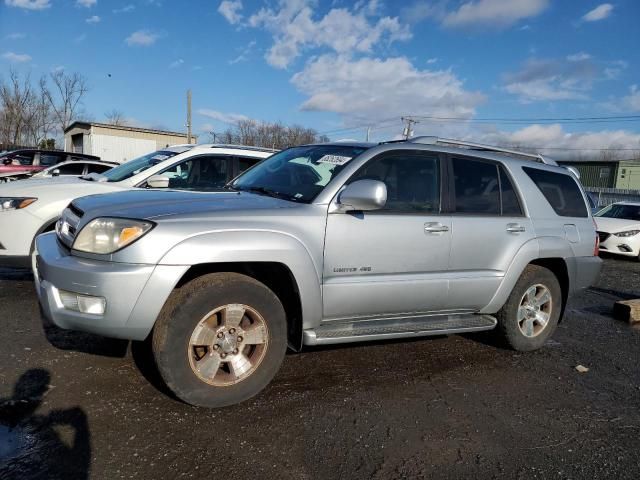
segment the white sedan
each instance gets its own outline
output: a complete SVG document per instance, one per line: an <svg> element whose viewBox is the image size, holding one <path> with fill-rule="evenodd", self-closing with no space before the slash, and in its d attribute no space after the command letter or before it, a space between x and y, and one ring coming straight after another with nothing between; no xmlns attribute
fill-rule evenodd
<svg viewBox="0 0 640 480"><path fill-rule="evenodd" d="M139 188L157 188L184 189L196 191L213 191L221 188L241 172L273 154L274 150L230 145L182 145L162 149L118 166L100 175L93 173L83 177L63 177L23 180L0 184L0 266L29 266L35 238L39 234L53 229L64 208L74 199L83 196Z"/></svg>
<svg viewBox="0 0 640 480"><path fill-rule="evenodd" d="M619 202L611 205L598 212L594 217L600 241L600 251L624 256L640 258L640 203L632 202Z"/></svg>

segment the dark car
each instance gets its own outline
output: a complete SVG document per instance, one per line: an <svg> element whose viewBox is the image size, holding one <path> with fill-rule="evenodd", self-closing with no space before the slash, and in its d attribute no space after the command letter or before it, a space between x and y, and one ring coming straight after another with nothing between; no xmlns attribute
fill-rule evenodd
<svg viewBox="0 0 640 480"><path fill-rule="evenodd" d="M43 170L48 167L70 160L100 160L100 158L95 156L61 151L57 151L34 149L23 149L21 150L16 150L0 154L0 174L7 173L16 173L27 172L34 173Z"/></svg>

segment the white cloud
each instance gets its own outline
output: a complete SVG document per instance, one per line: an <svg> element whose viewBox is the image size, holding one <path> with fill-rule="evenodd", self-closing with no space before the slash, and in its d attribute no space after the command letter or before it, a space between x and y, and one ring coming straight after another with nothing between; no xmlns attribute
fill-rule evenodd
<svg viewBox="0 0 640 480"><path fill-rule="evenodd" d="M613 4L605 3L598 6L584 15L582 18L583 21L589 22L593 22L603 20L611 15L613 8Z"/></svg>
<svg viewBox="0 0 640 480"><path fill-rule="evenodd" d="M7 52L2 55L2 57L10 62L15 63L25 63L31 61L32 57L30 55L26 54L17 54L13 52Z"/></svg>
<svg viewBox="0 0 640 480"><path fill-rule="evenodd" d="M123 7L118 9L114 9L113 12L114 14L127 13L128 13L134 10L135 9L135 5L131 4L128 4Z"/></svg>
<svg viewBox="0 0 640 480"><path fill-rule="evenodd" d="M77 43L81 43L85 41L87 37L87 35L83 33L74 38L74 42Z"/></svg>
<svg viewBox="0 0 640 480"><path fill-rule="evenodd" d="M485 96L478 92L474 92L464 89L463 82L450 71L444 70L417 70L406 57L399 57L383 59L369 58L354 60L332 54L326 54L310 61L302 72L295 74L292 79L292 83L309 98L302 105L303 110L333 112L339 114L350 124L361 122L373 122L388 118L414 113L468 118L474 115L477 106L485 101Z"/></svg>
<svg viewBox="0 0 640 480"><path fill-rule="evenodd" d="M11 40L17 40L26 38L26 34L21 32L17 32L15 33L7 34L5 38Z"/></svg>
<svg viewBox="0 0 640 480"><path fill-rule="evenodd" d="M256 44L256 41L251 41L248 45L238 50L241 52L233 59L229 61L229 64L232 65L242 62L247 61L249 56L253 50Z"/></svg>
<svg viewBox="0 0 640 480"><path fill-rule="evenodd" d="M200 115L225 123L232 124L242 121L250 120L250 118L244 115L235 113L227 113L209 109L200 109L196 112Z"/></svg>
<svg viewBox="0 0 640 480"><path fill-rule="evenodd" d="M630 91L628 96L623 97L621 104L624 110L629 111L640 112L640 89L635 84L630 87Z"/></svg>
<svg viewBox="0 0 640 480"><path fill-rule="evenodd" d="M234 25L240 23L243 17L240 12L243 8L242 1L240 0L224 0L219 4L218 11L230 24Z"/></svg>
<svg viewBox="0 0 640 480"><path fill-rule="evenodd" d="M180 58L169 64L169 68L174 69L172 68L177 68L183 65L186 62L181 58Z"/></svg>
<svg viewBox="0 0 640 480"><path fill-rule="evenodd" d="M160 37L160 35L151 31L147 30L138 30L125 39L125 42L130 46L149 46L154 44Z"/></svg>
<svg viewBox="0 0 640 480"><path fill-rule="evenodd" d="M249 25L253 27L263 27L273 34L274 43L267 53L266 58L269 64L278 68L285 68L300 55L305 47L328 48L340 54L370 53L376 45L385 39L390 42L412 38L408 28L400 23L397 17L370 18L370 7L351 10L344 8L333 8L324 16L318 20L314 19L314 12L312 6L316 4L311 0L279 0L277 9L263 8L249 18Z"/></svg>
<svg viewBox="0 0 640 480"><path fill-rule="evenodd" d="M458 9L445 15L441 22L446 26L451 27L501 26L507 27L516 23L520 20L538 15L544 11L549 5L549 0L479 0L475 1L469 1L460 6Z"/></svg>
<svg viewBox="0 0 640 480"><path fill-rule="evenodd" d="M5 5L12 7L22 8L29 10L41 10L45 9L50 8L51 5L50 0L5 0Z"/></svg>
<svg viewBox="0 0 640 480"><path fill-rule="evenodd" d="M579 53L568 57L569 62L553 59L530 59L523 65L519 71L505 75L505 91L518 96L522 102L562 100L578 100L588 98L587 93L592 87L594 81L606 76L587 54Z"/></svg>
<svg viewBox="0 0 640 480"><path fill-rule="evenodd" d="M529 147L539 147L540 152L554 158L574 157L582 153L592 156L597 156L604 149L640 149L640 134L623 130L607 130L587 132L577 132L573 133L565 131L562 125L557 124L543 125L536 124L511 132L498 131L475 134L477 140L488 144L514 146L522 148Z"/></svg>
<svg viewBox="0 0 640 480"><path fill-rule="evenodd" d="M76 5L79 6L87 8L90 8L97 4L97 0L76 0Z"/></svg>
<svg viewBox="0 0 640 480"><path fill-rule="evenodd" d="M439 59L436 57L432 58L428 58L426 63L429 64L433 64L437 63Z"/></svg>
<svg viewBox="0 0 640 480"><path fill-rule="evenodd" d="M100 22L101 20L100 16L94 15L86 19L86 23L91 24L95 24Z"/></svg>

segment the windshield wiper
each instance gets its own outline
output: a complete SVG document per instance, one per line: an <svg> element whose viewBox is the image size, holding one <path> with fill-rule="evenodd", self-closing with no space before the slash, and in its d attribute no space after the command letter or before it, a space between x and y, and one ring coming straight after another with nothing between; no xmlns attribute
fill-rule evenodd
<svg viewBox="0 0 640 480"><path fill-rule="evenodd" d="M294 201L298 202L299 200L293 196L288 194L283 193L268 189L264 187L258 187L254 186L252 187L242 188L238 188L238 190L243 191L260 194L271 197L276 198L282 199L290 201Z"/></svg>

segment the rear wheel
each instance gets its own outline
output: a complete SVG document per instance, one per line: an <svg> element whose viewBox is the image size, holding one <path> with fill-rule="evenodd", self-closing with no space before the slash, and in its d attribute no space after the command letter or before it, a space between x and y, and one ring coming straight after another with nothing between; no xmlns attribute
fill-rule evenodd
<svg viewBox="0 0 640 480"><path fill-rule="evenodd" d="M562 308L562 294L560 285L554 273L543 267L535 265L529 265L520 277L506 303L496 316L499 323L495 332L503 343L516 350L523 351L529 351L541 348L556 329Z"/></svg>
<svg viewBox="0 0 640 480"><path fill-rule="evenodd" d="M195 279L174 292L163 309L154 328L152 341L154 356L161 375L168 387L182 400L193 405L209 407L221 407L241 402L255 395L269 383L276 373L284 357L287 343L285 310L275 294L263 284L250 277L233 273L215 273Z"/></svg>

